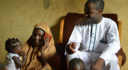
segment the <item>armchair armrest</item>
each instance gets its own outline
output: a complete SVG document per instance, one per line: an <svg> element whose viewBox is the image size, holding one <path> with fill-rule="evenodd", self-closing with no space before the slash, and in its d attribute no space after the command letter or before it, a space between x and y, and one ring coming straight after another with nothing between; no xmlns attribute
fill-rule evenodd
<svg viewBox="0 0 128 70"><path fill-rule="evenodd" d="M126 61L126 56L122 49L123 48L121 48L116 55L118 57L119 63L117 63L121 66L120 67L124 65ZM121 60L122 58L122 62ZM121 56L122 56L122 57L121 58Z"/></svg>
<svg viewBox="0 0 128 70"><path fill-rule="evenodd" d="M118 64L121 69L122 59L123 61L123 56L121 55L116 56L118 57L119 64L118 62Z"/></svg>

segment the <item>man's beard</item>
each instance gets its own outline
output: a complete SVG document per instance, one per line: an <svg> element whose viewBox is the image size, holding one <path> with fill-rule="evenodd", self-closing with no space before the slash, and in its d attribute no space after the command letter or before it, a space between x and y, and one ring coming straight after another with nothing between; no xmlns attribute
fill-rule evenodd
<svg viewBox="0 0 128 70"><path fill-rule="evenodd" d="M85 24L86 23L87 24L91 24L92 22L92 18L86 18Z"/></svg>

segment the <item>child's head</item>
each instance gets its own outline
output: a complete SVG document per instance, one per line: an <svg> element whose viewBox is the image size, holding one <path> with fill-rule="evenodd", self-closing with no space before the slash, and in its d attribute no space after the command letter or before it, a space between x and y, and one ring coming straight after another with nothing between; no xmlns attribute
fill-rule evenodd
<svg viewBox="0 0 128 70"><path fill-rule="evenodd" d="M8 53L13 53L17 54L21 56L22 54L22 47L21 42L17 39L14 38L10 39L10 37L7 41L6 39L5 48L6 49Z"/></svg>
<svg viewBox="0 0 128 70"><path fill-rule="evenodd" d="M78 58L76 58L72 59L69 63L69 70L83 70L84 68L84 64L82 60Z"/></svg>

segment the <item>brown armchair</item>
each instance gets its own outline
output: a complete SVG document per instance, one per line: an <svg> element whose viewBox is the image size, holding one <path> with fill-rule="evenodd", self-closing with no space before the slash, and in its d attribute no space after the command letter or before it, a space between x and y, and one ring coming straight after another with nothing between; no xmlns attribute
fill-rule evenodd
<svg viewBox="0 0 128 70"><path fill-rule="evenodd" d="M60 25L59 41L59 42L60 43L56 44L57 51L61 59L60 63L61 67L61 70L66 70L67 67L66 66L67 62L66 64L66 56L64 56L65 47L71 34L74 27L76 21L80 18L85 17L84 14L72 13L68 13L66 17L64 18L66 19L62 19ZM116 14L103 14L104 17L107 17L112 19L116 22L118 26L119 35L120 41L121 39L121 34L122 28L122 24L120 21L119 22ZM124 65L126 60L126 56L122 49L122 47L117 54L116 54L118 58L119 62L120 63L118 63L120 67Z"/></svg>

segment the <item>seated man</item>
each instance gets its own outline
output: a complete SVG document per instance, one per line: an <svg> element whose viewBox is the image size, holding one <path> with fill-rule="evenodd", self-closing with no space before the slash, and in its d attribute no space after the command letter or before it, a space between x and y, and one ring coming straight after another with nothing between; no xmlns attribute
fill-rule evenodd
<svg viewBox="0 0 128 70"><path fill-rule="evenodd" d="M112 20L108 18L102 16L102 14L104 6L104 1L102 0L88 0L85 5L85 10L84 8L85 14L85 18L82 18L77 21L75 25L73 30L66 47L67 56L67 60L68 62L74 58L78 58L82 59L85 65L84 66L84 70L119 70L118 61L118 60L115 54L119 51L120 47L120 44L118 31L116 23Z"/></svg>

